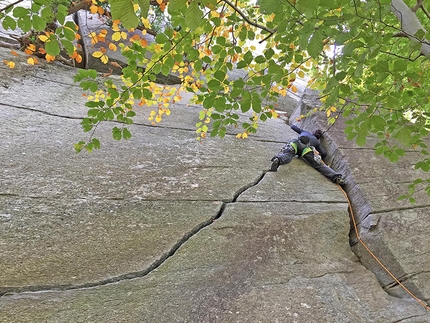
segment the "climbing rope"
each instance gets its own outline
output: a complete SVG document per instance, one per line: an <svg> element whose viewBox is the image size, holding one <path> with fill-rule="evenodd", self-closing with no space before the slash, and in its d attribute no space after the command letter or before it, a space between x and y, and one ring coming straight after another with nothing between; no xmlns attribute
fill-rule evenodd
<svg viewBox="0 0 430 323"><path fill-rule="evenodd" d="M346 193L342 187L338 184L339 189L340 189L346 198L347 200L354 228L357 238L361 244L374 259L393 279L396 283L400 286L412 297L421 305L427 310L430 311L430 307L417 297L392 274L389 270L378 258L370 249L361 238L359 234L358 229L352 207L351 203Z"/></svg>

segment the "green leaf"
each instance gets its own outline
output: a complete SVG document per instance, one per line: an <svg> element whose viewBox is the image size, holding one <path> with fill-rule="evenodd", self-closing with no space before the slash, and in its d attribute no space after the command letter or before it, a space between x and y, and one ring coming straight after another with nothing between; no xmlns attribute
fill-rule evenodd
<svg viewBox="0 0 430 323"><path fill-rule="evenodd" d="M394 66L393 70L399 72L406 71L408 65L404 60L398 59L395 61L394 62Z"/></svg>
<svg viewBox="0 0 430 323"><path fill-rule="evenodd" d="M159 33L155 38L156 43L160 44L164 44L165 43L170 42L170 39L163 33Z"/></svg>
<svg viewBox="0 0 430 323"><path fill-rule="evenodd" d="M161 73L165 76L167 76L170 74L171 68L170 70L169 66L165 65L162 65L161 69Z"/></svg>
<svg viewBox="0 0 430 323"><path fill-rule="evenodd" d="M372 126L377 130L381 131L385 130L386 124L386 123L385 119L380 116L373 116L371 119Z"/></svg>
<svg viewBox="0 0 430 323"><path fill-rule="evenodd" d="M121 140L122 138L122 132L118 127L114 127L112 130L112 135L114 140Z"/></svg>
<svg viewBox="0 0 430 323"><path fill-rule="evenodd" d="M380 60L382 61L378 61L377 64L372 67L372 70L375 72L384 72L388 73L389 72L389 68L388 61L384 60Z"/></svg>
<svg viewBox="0 0 430 323"><path fill-rule="evenodd" d="M182 11L182 9L186 8L187 0L170 0L168 5L168 9L169 13L174 13Z"/></svg>
<svg viewBox="0 0 430 323"><path fill-rule="evenodd" d="M32 26L32 22L30 16L25 16L27 17L20 18L18 21L18 27L19 27L25 32L26 32L30 31Z"/></svg>
<svg viewBox="0 0 430 323"><path fill-rule="evenodd" d="M148 0L138 0L138 2L140 9L140 13L141 17L146 18L147 18L150 6L150 1Z"/></svg>
<svg viewBox="0 0 430 323"><path fill-rule="evenodd" d="M2 25L5 30L9 29L14 30L16 29L16 21L12 18L10 16L6 16L2 22Z"/></svg>
<svg viewBox="0 0 430 323"><path fill-rule="evenodd" d="M215 92L220 89L221 85L220 81L217 80L217 79L214 79L210 80L207 84L208 88L213 91Z"/></svg>
<svg viewBox="0 0 430 323"><path fill-rule="evenodd" d="M45 43L45 49L48 54L53 56L57 56L60 52L60 48L58 43L55 39L55 41L50 41Z"/></svg>
<svg viewBox="0 0 430 323"><path fill-rule="evenodd" d="M273 56L275 53L273 49L272 48L268 48L270 49L265 50L264 55L267 60L268 60L273 57Z"/></svg>
<svg viewBox="0 0 430 323"><path fill-rule="evenodd" d="M93 144L95 149L100 149L100 141L98 139L94 138L93 137L92 142Z"/></svg>
<svg viewBox="0 0 430 323"><path fill-rule="evenodd" d="M45 7L41 10L40 15L43 19L48 20L52 18L53 17L53 13L51 8L49 7Z"/></svg>
<svg viewBox="0 0 430 323"><path fill-rule="evenodd" d="M67 54L72 55L75 49L75 48L74 44L70 41L66 39L61 39L61 42L67 53ZM54 42L56 42L55 40Z"/></svg>
<svg viewBox="0 0 430 323"><path fill-rule="evenodd" d="M261 112L261 102L262 104L261 98L259 93L253 93L252 98L252 108L254 112L259 113Z"/></svg>
<svg viewBox="0 0 430 323"><path fill-rule="evenodd" d="M336 1L330 0L320 0L319 3L320 6L325 7L331 9L335 9L339 7L339 6Z"/></svg>
<svg viewBox="0 0 430 323"><path fill-rule="evenodd" d="M213 107L215 102L215 96L209 96L205 97L205 98L203 102L203 107L207 109L209 109Z"/></svg>
<svg viewBox="0 0 430 323"><path fill-rule="evenodd" d="M127 29L131 29L137 27L139 20L136 15L134 11L134 3L129 0L115 0L109 2L112 16L112 19L115 20L120 19L123 25Z"/></svg>
<svg viewBox="0 0 430 323"><path fill-rule="evenodd" d="M357 135L356 141L357 145L362 146L364 146L366 143L366 137L361 135L362 134L358 134L358 137Z"/></svg>
<svg viewBox="0 0 430 323"><path fill-rule="evenodd" d="M46 28L46 24L47 22L41 17L37 15L33 15L33 28L37 31L42 31Z"/></svg>
<svg viewBox="0 0 430 323"><path fill-rule="evenodd" d="M242 94L241 108L242 112L247 112L251 107L251 93L250 95L249 91L243 91Z"/></svg>
<svg viewBox="0 0 430 323"><path fill-rule="evenodd" d="M263 12L268 13L266 14L276 13L280 11L282 11L282 3L278 0L260 0L257 2Z"/></svg>
<svg viewBox="0 0 430 323"><path fill-rule="evenodd" d="M223 71L219 70L215 72L214 75L214 76L217 80L222 81L225 79L226 73Z"/></svg>
<svg viewBox="0 0 430 323"><path fill-rule="evenodd" d="M224 112L226 105L226 98L223 96L221 96L216 98L214 104L215 110L221 113Z"/></svg>
<svg viewBox="0 0 430 323"><path fill-rule="evenodd" d="M316 30L313 35L312 35L308 45L307 50L310 56L316 59L322 51L324 46L324 38L322 34L319 30Z"/></svg>
<svg viewBox="0 0 430 323"><path fill-rule="evenodd" d="M187 26L193 31L197 29L200 25L202 21L202 12L200 8L197 0L193 0L189 5L187 8L185 13Z"/></svg>
<svg viewBox="0 0 430 323"><path fill-rule="evenodd" d="M309 9L313 9L311 10L318 8L319 4L319 0L298 0L297 3L300 6Z"/></svg>
<svg viewBox="0 0 430 323"><path fill-rule="evenodd" d="M264 56L260 55L259 54L256 58L255 56L255 62L259 64L265 63L266 62L266 58Z"/></svg>
<svg viewBox="0 0 430 323"><path fill-rule="evenodd" d="M13 15L18 18L22 18L30 15L30 13L29 9L21 7L15 7L13 11Z"/></svg>
<svg viewBox="0 0 430 323"><path fill-rule="evenodd" d="M248 51L249 52L246 52L243 58L243 63L244 61L246 65L248 65L252 62L253 58L253 56L252 52Z"/></svg>
<svg viewBox="0 0 430 323"><path fill-rule="evenodd" d="M124 139L126 139L126 140L131 138L132 136L131 132L126 128L124 126L123 131L123 133L122 134Z"/></svg>

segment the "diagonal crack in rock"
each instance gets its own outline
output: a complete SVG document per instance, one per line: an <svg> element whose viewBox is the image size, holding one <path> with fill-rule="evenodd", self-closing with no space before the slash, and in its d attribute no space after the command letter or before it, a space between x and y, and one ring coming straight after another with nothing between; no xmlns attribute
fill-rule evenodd
<svg viewBox="0 0 430 323"><path fill-rule="evenodd" d="M148 267L142 270L123 274L98 281L75 285L70 284L58 285L39 285L15 287L0 287L0 297L6 297L13 294L37 292L42 292L61 291L87 289L106 285L143 277L151 273L151 272L159 267L175 254L179 248L185 244L188 240L198 234L203 229L209 226L222 216L227 205L236 202L238 197L250 188L258 184L264 177L268 171L266 169L262 174L253 181L236 192L231 200L222 202L219 211L212 217L193 228L188 232L171 247L169 251L165 253Z"/></svg>

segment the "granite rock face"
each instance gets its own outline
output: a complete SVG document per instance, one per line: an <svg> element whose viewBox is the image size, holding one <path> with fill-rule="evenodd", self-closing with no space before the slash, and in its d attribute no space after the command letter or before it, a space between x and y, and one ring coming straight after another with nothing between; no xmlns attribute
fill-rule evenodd
<svg viewBox="0 0 430 323"><path fill-rule="evenodd" d="M201 107L189 105L187 98L171 107L172 114L158 126L152 126L148 120L150 107L136 107L137 115L131 129L133 136L129 141L117 142L111 139L112 124L101 125L97 133L103 148L90 154L75 154L72 144L88 138L78 123L86 116L85 100L79 87L73 83L74 69L55 64L28 65L18 59L15 71L1 67L0 99L2 144L0 164L0 243L2 254L0 265L0 322L319 322L430 322L430 313L412 298L392 296L394 288L384 289L379 273L370 271L364 254L350 249L350 221L346 199L337 187L299 158L269 173L270 159L285 142L296 135L282 119L269 120L260 126L258 133L247 140L237 140L234 133L228 133L224 139L207 139L201 145L196 141L195 127ZM412 215L405 217L400 207L382 212L370 212L382 216L367 225L393 237L388 240L375 239L372 246L391 251L390 257L408 273L414 268L424 271L408 279L426 299L425 262L420 268L417 259L428 260L428 255L417 256L428 246L415 239L417 231L429 232L415 220L426 216L424 203L421 209L409 209ZM354 168L347 176L363 189L368 174ZM415 258L401 253L412 245L417 248ZM333 155L340 168L349 151L344 149L344 156ZM359 208L366 209L368 201L352 198ZM394 225L399 222L408 227L408 232ZM0 61L8 54L0 48ZM360 220L362 233L367 221Z"/></svg>
<svg viewBox="0 0 430 323"><path fill-rule="evenodd" d="M365 146L361 147L350 141L346 141L343 131L344 124L340 118L324 137L324 143L327 149L329 158L326 162L343 173L349 184L345 187L352 204L358 227L359 236L378 257L394 276L402 282L408 289L425 302L429 302L430 296L429 272L430 266L430 224L430 197L423 191L417 191L415 196L417 203L411 204L405 200L397 199L407 191L407 185L411 183L418 178L426 178L428 174L414 169L417 155L411 150L396 163L392 163L385 159L375 155L374 148L377 138L370 138ZM375 273L382 286L388 293L397 297L409 297L408 293L381 267L358 240L355 230L351 230L351 242L353 250L367 268ZM317 98L317 93L307 90L291 120L295 120L301 114L305 114L319 104ZM323 116L316 114L311 118L305 119L300 122L302 127L313 129L319 128L327 129ZM426 145L430 145L429 137Z"/></svg>

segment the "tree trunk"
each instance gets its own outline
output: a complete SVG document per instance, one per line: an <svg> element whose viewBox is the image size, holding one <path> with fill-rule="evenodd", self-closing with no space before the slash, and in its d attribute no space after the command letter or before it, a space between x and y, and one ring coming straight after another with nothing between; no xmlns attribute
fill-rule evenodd
<svg viewBox="0 0 430 323"><path fill-rule="evenodd" d="M394 14L401 23L401 28L406 35L409 39L417 41L417 39L413 37L418 30L426 31L416 15L404 2L403 0L391 0L391 9ZM422 42L421 51L422 55L426 56L430 56L430 44ZM427 42L429 41L423 40Z"/></svg>

